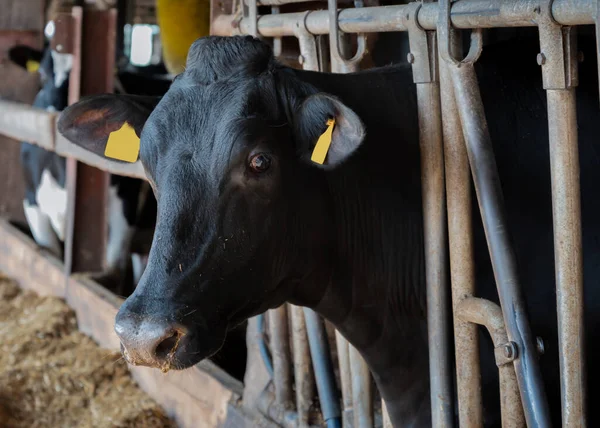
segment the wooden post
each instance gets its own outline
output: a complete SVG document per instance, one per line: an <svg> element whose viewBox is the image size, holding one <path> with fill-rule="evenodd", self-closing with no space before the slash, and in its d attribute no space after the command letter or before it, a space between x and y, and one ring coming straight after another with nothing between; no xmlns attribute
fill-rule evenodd
<svg viewBox="0 0 600 428"><path fill-rule="evenodd" d="M70 158L67 161L68 222L65 243L65 266L66 274L77 272L99 272L104 268L107 236L107 203L109 180L109 174ZM80 96L113 92L117 14L114 9L106 11L88 10L83 11L79 8L74 8L72 15L71 35L74 63L70 76L69 104L76 102Z"/></svg>

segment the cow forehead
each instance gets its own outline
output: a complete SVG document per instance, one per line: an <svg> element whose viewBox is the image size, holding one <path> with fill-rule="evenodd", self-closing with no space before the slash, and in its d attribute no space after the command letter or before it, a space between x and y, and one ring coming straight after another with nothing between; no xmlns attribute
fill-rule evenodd
<svg viewBox="0 0 600 428"><path fill-rule="evenodd" d="M243 131L244 122L246 118L260 117L269 121L278 119L279 109L272 88L251 79L240 80L236 81L218 82L208 85L186 84L185 80L175 82L159 103L150 117L145 127L143 136L152 140L152 145L164 145L163 150L178 146L193 146L197 151L216 147L228 147L234 136Z"/></svg>
<svg viewBox="0 0 600 428"><path fill-rule="evenodd" d="M166 163L176 166L176 162L184 160L192 160L200 166L215 169L222 168L235 153L234 145L246 131L246 120L251 114L252 105L256 105L255 95L246 89L248 85L212 85L206 86L192 85L173 87L164 96L150 116L142 132L140 157L145 164L153 166Z"/></svg>

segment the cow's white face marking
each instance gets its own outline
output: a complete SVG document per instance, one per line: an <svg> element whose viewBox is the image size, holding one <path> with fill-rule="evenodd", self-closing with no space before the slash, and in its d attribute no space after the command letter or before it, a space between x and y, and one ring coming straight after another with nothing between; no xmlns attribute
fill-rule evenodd
<svg viewBox="0 0 600 428"><path fill-rule="evenodd" d="M48 216L55 231L61 241L65 240L66 220L67 198L66 189L60 186L51 174L49 170L44 170L42 174L40 185L36 192L36 197L39 207L44 214Z"/></svg>
<svg viewBox="0 0 600 428"><path fill-rule="evenodd" d="M62 54L52 50L51 53L53 61L54 81L56 87L59 88L63 84L72 68L73 64L73 54Z"/></svg>
<svg viewBox="0 0 600 428"><path fill-rule="evenodd" d="M109 235L107 245L106 260L108 270L120 269L125 267L130 250L131 242L134 232L134 227L128 224L123 211L123 200L118 197L116 186L111 186L109 190Z"/></svg>
<svg viewBox="0 0 600 428"><path fill-rule="evenodd" d="M26 218L33 236L36 243L52 252L56 257L60 258L62 257L62 253L59 239L54 231L49 217L36 205L32 205L26 200L23 201L23 206Z"/></svg>

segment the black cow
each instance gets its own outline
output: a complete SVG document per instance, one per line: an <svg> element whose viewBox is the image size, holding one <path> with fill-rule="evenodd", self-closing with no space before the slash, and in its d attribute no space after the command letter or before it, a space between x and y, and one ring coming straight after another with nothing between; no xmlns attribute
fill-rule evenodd
<svg viewBox="0 0 600 428"><path fill-rule="evenodd" d="M109 194L109 233L106 256L106 271L94 278L121 294L132 291L125 286L137 282L143 271L145 255L138 250L143 247L143 241L137 238L138 248L132 247L135 233L141 230L152 233L156 211L156 201L149 191L144 191L145 184L141 180L111 175ZM30 230L36 242L58 257L62 255L66 224L67 195L65 186L66 176L66 159L31 143L21 142L21 160L25 183L24 210ZM39 72L42 86L34 101L33 106L50 111L62 111L68 104L69 77L73 60L72 54L56 52L47 47L42 52L22 45L9 50L9 58L17 64L32 71L29 64L39 62ZM127 90L155 95L165 93L170 85L168 81L123 72L116 76L126 83ZM130 280L126 281L131 255L134 262Z"/></svg>
<svg viewBox="0 0 600 428"><path fill-rule="evenodd" d="M228 330L248 318L286 302L311 307L333 323L364 356L382 393L395 426L431 426L430 412L419 144L415 88L408 66L388 67L350 75L333 75L294 70L278 65L267 45L249 37L208 37L197 40L190 49L186 71L178 76L163 99L110 95L91 97L67 109L60 118L59 131L72 141L102 155L109 133L129 122L141 138L140 157L158 200L158 218L149 264L135 292L120 308L115 327L128 362L164 369L184 369L218 351ZM500 43L486 48L477 67L518 259L520 276L525 287L533 331L545 340L546 352L541 361L554 419L560 422L557 333L555 307L551 197L546 106L540 71L535 62L538 44L524 41L516 51L514 44ZM600 277L600 204L596 187L600 179L600 162L596 141L599 124L595 65L592 61L581 69L578 99L582 189L590 397L598 391L597 346L600 341L600 290L595 283ZM487 426L498 425L498 380L490 339L482 336L483 388ZM475 226L478 295L497 301L495 285L480 221ZM315 144L332 117L336 119L331 146L323 166L310 161Z"/></svg>

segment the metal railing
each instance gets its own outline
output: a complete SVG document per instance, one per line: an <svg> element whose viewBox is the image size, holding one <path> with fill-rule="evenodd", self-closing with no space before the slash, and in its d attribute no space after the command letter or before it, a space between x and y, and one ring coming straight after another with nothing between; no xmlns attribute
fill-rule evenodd
<svg viewBox="0 0 600 428"><path fill-rule="evenodd" d="M578 344L583 337L583 290L579 172L574 90L577 83L577 68L572 25L595 24L600 10L595 0L506 0L499 2L476 0L421 2L397 6L337 9L337 1L329 0L327 10L245 17L219 16L212 22L212 33L218 35L250 34L276 38L291 36L298 38L305 69L313 69L317 61L314 36L330 34L332 71L352 71L361 58L361 39L356 57L348 61L339 52L337 32L360 34L375 32L408 31L411 52L409 56L417 89L422 163L430 364L432 420L434 427L453 426L451 379L449 360L449 331L443 323L447 289L444 276L447 256L443 250L447 234L449 241L456 359L459 421L463 427L480 427L483 423L476 323L486 326L493 339L501 386L503 426L545 426L550 426L550 416L537 359L538 346L529 324L516 268L514 251L510 243L497 171L473 65L482 50L481 28L539 26L541 51L538 56L548 100L557 293L559 329L562 412L564 426L586 426L584 353L582 347L568 348L572 337ZM463 231L472 229L469 166L473 177L502 307L474 297L473 237ZM473 28L471 50L465 59L458 55L458 31ZM433 31L437 30L438 52Z"/></svg>

